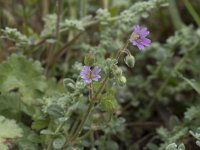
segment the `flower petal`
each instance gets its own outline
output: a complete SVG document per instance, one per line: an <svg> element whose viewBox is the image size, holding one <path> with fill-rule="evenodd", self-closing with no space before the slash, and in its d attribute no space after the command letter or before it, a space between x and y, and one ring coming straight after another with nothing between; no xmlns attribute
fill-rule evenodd
<svg viewBox="0 0 200 150"><path fill-rule="evenodd" d="M140 34L141 37L147 37L145 36L149 35L149 32L146 27L143 27L142 29L141 27Z"/></svg>
<svg viewBox="0 0 200 150"><path fill-rule="evenodd" d="M145 46L150 46L151 42L151 40L146 38L142 38L141 43L142 44Z"/></svg>
<svg viewBox="0 0 200 150"><path fill-rule="evenodd" d="M138 50L144 51L144 46L142 44L138 44L137 47L140 49Z"/></svg>
<svg viewBox="0 0 200 150"><path fill-rule="evenodd" d="M102 76L98 75L94 77L93 80L98 81L101 77Z"/></svg>
<svg viewBox="0 0 200 150"><path fill-rule="evenodd" d="M93 70L92 69L93 74L97 75L97 73L98 75L101 70L98 66L95 66Z"/></svg>
<svg viewBox="0 0 200 150"><path fill-rule="evenodd" d="M139 25L135 25L134 28L134 33L139 33L140 32L140 28Z"/></svg>

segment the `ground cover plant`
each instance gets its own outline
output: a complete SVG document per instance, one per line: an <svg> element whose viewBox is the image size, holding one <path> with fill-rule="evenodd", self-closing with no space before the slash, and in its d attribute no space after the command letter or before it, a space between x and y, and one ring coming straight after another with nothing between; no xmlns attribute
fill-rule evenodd
<svg viewBox="0 0 200 150"><path fill-rule="evenodd" d="M184 0L180 1L170 0L102 0L97 1L89 0L21 0L17 1L9 0L0 2L0 150L114 150L196 150L200 149L200 35L200 0Z"/></svg>

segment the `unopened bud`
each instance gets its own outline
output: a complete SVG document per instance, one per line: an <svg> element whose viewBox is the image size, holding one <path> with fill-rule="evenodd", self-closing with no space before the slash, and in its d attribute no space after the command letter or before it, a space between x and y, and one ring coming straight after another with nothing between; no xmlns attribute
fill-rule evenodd
<svg viewBox="0 0 200 150"><path fill-rule="evenodd" d="M122 74L123 72L121 68L116 65L114 65L113 70L114 74L117 76L122 76Z"/></svg>
<svg viewBox="0 0 200 150"><path fill-rule="evenodd" d="M130 55L128 55L124 58L126 59L124 60L128 67L133 68L135 64L135 60L134 56Z"/></svg>
<svg viewBox="0 0 200 150"><path fill-rule="evenodd" d="M127 81L125 76L121 76L117 78L118 83L120 86L124 86L126 84L126 80Z"/></svg>
<svg viewBox="0 0 200 150"><path fill-rule="evenodd" d="M90 53L91 54L87 54L84 59L84 64L88 66L93 66L93 65L95 61L95 56L94 55Z"/></svg>

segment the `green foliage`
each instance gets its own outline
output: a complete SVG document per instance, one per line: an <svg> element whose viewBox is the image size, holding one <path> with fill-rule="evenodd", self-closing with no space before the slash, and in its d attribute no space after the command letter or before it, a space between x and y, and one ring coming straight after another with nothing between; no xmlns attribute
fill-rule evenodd
<svg viewBox="0 0 200 150"><path fill-rule="evenodd" d="M189 84L199 95L200 93L200 84L196 81L194 80L190 80L182 76L180 77Z"/></svg>
<svg viewBox="0 0 200 150"><path fill-rule="evenodd" d="M101 9L101 8L97 10L97 17L96 15L97 20L99 20L102 25L107 25L110 17L111 16L110 12L106 9Z"/></svg>
<svg viewBox="0 0 200 150"><path fill-rule="evenodd" d="M65 136L61 135L61 136L56 137L53 142L53 147L56 149L61 149L65 143L65 140L66 142Z"/></svg>
<svg viewBox="0 0 200 150"><path fill-rule="evenodd" d="M171 143L175 142L185 137L185 135L186 137L188 133L188 129L189 128L185 127L182 128L177 126L175 127L174 127L172 131L168 131L168 130L162 127L158 129L157 128L157 132L160 137L164 142L164 143L160 145L159 149L162 150L164 150L167 146L168 145ZM174 145L173 143L172 145Z"/></svg>
<svg viewBox="0 0 200 150"><path fill-rule="evenodd" d="M200 147L200 128L197 128L195 132L191 131L190 132L191 135L195 138L196 138L197 142L196 140L196 145Z"/></svg>
<svg viewBox="0 0 200 150"><path fill-rule="evenodd" d="M115 96L115 90L113 89L109 90L108 91L108 92L101 96L100 105L101 109L106 111L107 112L114 112L116 110L117 104Z"/></svg>
<svg viewBox="0 0 200 150"><path fill-rule="evenodd" d="M0 139L7 139L7 138L9 139L22 137L23 133L22 134L22 129L18 126L14 120L9 120L2 116L0 116L0 127L1 131L0 135Z"/></svg>
<svg viewBox="0 0 200 150"><path fill-rule="evenodd" d="M85 30L83 23L83 21L75 20L69 20L68 19L64 20L61 24L61 27L65 29L66 30L73 29L83 31Z"/></svg>
<svg viewBox="0 0 200 150"><path fill-rule="evenodd" d="M180 144L178 147L175 143L171 143L173 144L169 144L166 148L166 150L185 150L185 148L184 144Z"/></svg>
<svg viewBox="0 0 200 150"><path fill-rule="evenodd" d="M22 48L28 45L31 45L32 44L30 39L27 39L29 38L25 35L24 35L17 30L18 29L6 27L4 30L1 30L3 34L2 34L1 38L5 38L14 42L15 42L17 47Z"/></svg>
<svg viewBox="0 0 200 150"><path fill-rule="evenodd" d="M198 13L189 17L186 11L182 11L180 16L179 11L189 6L181 1L176 1L177 5L170 0L144 0L140 1L108 0L97 1L77 0L61 1L46 1L33 0L29 1L18 1L14 3L10 1L0 1L1 25L0 56L0 149L27 150L50 149L61 150L82 149L103 150L131 149L138 150L142 149L157 150L183 150L188 147L194 149L196 145L190 142L191 137L189 133L196 139L196 144L200 147L199 125L200 119L199 98L200 88L199 84L200 66L199 54L200 42L200 28L194 23L198 22ZM133 26L137 24L148 27L152 44L142 53L129 41L127 46L125 41L130 40L130 36L133 30ZM79 76L84 64L92 67L97 66L101 68L100 79L89 84L85 84ZM200 3L195 0L191 0L190 10L199 10ZM177 28L177 24L182 28Z"/></svg>
<svg viewBox="0 0 200 150"><path fill-rule="evenodd" d="M41 143L41 140L39 136L32 130L30 128L23 125L19 125L22 127L23 131L23 137L17 140L17 145L16 143L15 149L20 149L24 150L28 149L33 150L38 150L39 148L38 144Z"/></svg>
<svg viewBox="0 0 200 150"><path fill-rule="evenodd" d="M9 147L6 143L8 143L5 141L9 140L13 140L17 138L19 138L23 136L23 132L21 128L16 124L16 121L7 119L3 116L0 116L0 131L1 129L0 138L0 148L3 150L8 150L8 146Z"/></svg>
<svg viewBox="0 0 200 150"><path fill-rule="evenodd" d="M38 98L39 97L41 92L44 92L47 86L44 75L42 73L43 69L42 69L40 64L38 61L34 61L23 56L13 54L13 55L8 58L8 60L1 64L0 67L1 72L0 73L0 81L1 83L0 88L0 92L4 93L9 92L13 90L17 90L22 96L22 100L25 104L29 105L38 103L37 97Z"/></svg>
<svg viewBox="0 0 200 150"><path fill-rule="evenodd" d="M191 106L191 107L187 109L187 110L184 114L184 118L189 121L192 121L194 119L198 119L200 116L200 107L198 106Z"/></svg>
<svg viewBox="0 0 200 150"><path fill-rule="evenodd" d="M56 14L50 14L44 18L44 24L45 22L43 30L41 33L41 36L43 37L47 37L51 36L49 37L53 36L53 35L55 31L56 24L57 16Z"/></svg>

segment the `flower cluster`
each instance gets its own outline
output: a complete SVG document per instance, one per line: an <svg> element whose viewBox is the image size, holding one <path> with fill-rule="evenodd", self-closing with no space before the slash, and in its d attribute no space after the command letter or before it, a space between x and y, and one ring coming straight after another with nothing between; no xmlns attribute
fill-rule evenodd
<svg viewBox="0 0 200 150"><path fill-rule="evenodd" d="M146 47L150 46L151 42L151 40L145 37L149 35L149 32L146 27L140 27L139 25L135 25L133 29L133 32L130 39L133 45L138 47L139 49L139 50L143 51L145 48ZM83 65L83 68L80 74L81 77L86 84L88 84L92 83L93 79L94 81L98 81L101 77L99 74L101 70L98 66L93 67L87 66L88 65L90 65L89 61L87 61L91 59L89 58L87 58L85 62L86 65L84 67ZM126 64L130 67L133 67L135 63L134 57L132 56L127 56L125 60Z"/></svg>
<svg viewBox="0 0 200 150"><path fill-rule="evenodd" d="M83 68L80 74L81 78L83 79L86 84L89 84L93 81L91 80L98 81L101 77L99 74L101 70L98 66L96 66L93 68L89 66L83 66Z"/></svg>

